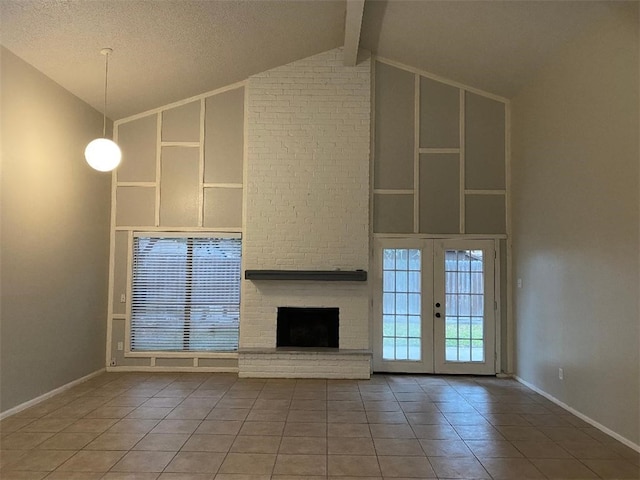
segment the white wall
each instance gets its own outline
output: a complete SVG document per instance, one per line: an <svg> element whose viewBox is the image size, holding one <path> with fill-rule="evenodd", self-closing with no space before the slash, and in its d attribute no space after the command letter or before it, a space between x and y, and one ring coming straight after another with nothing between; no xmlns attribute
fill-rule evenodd
<svg viewBox="0 0 640 480"><path fill-rule="evenodd" d="M522 289L514 288L518 376L636 444L640 443L639 311L638 306L639 278L639 153L638 3L629 1L625 6L611 7L610 15L592 30L571 44L532 80L513 101L513 233L514 279L522 278ZM560 366L564 369L564 381L557 378Z"/></svg>
<svg viewBox="0 0 640 480"><path fill-rule="evenodd" d="M104 354L107 301L110 186L111 175L94 171L86 164L83 154L86 143L102 134L102 115L7 50L1 49L1 126L2 148L1 223L1 357L0 410L5 411L104 367Z"/></svg>
<svg viewBox="0 0 640 480"><path fill-rule="evenodd" d="M369 238L370 59L366 59L355 67L344 67L341 49L336 49L250 77L247 85L248 149L247 153L244 264L245 269L351 270L368 268ZM275 348L277 306L340 307L340 347L348 349L369 349L369 300L367 283L243 281L243 309L239 347Z"/></svg>

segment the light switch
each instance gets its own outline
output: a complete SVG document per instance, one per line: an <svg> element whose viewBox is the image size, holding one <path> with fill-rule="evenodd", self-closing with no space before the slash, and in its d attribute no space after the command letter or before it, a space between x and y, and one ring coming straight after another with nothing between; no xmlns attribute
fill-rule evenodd
<svg viewBox="0 0 640 480"><path fill-rule="evenodd" d="M123 292L120 297L120 303L125 303L126 301L126 296Z"/></svg>
<svg viewBox="0 0 640 480"><path fill-rule="evenodd" d="M122 351L123 349L123 342L119 341L121 342L117 342L117 349L118 351Z"/></svg>
<svg viewBox="0 0 640 480"><path fill-rule="evenodd" d="M517 288L522 288L523 284L523 282L521 278L518 278L517 281Z"/></svg>

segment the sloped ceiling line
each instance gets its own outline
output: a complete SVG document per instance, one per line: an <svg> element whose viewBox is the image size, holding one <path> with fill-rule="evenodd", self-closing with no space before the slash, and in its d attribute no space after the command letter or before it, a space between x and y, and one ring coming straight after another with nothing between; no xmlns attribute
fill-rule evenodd
<svg viewBox="0 0 640 480"><path fill-rule="evenodd" d="M377 56L373 56L373 60L425 77L440 82L480 95L503 103L509 103L509 99L475 87L458 82L454 80L419 69L409 65L404 64L400 62L376 55Z"/></svg>
<svg viewBox="0 0 640 480"><path fill-rule="evenodd" d="M518 92L555 51L624 2L600 0L551 1L389 0L227 0L132 0L115 2L111 0L0 0L0 43L97 110L102 111L102 47L115 49L110 62L109 118L121 119L245 80L252 75L345 45L352 61L358 46L375 54L507 98Z"/></svg>

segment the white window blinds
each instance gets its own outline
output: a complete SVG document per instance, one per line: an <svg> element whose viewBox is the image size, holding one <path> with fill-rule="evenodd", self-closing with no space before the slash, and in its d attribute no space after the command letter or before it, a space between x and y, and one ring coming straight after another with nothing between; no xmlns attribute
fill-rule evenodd
<svg viewBox="0 0 640 480"><path fill-rule="evenodd" d="M131 315L131 351L235 351L238 347L241 263L241 238L219 238L156 236L134 236Z"/></svg>

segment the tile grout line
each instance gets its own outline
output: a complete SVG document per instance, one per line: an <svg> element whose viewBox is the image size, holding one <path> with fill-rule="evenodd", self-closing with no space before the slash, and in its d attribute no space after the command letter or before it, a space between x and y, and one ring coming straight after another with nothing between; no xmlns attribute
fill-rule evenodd
<svg viewBox="0 0 640 480"><path fill-rule="evenodd" d="M83 392L82 394L70 397L58 402L56 407L49 410L45 409L39 415L8 434L9 435L18 432L32 423L39 420L46 419L56 419L55 416L49 417L55 412L69 405L76 400L83 397L90 403L94 403L101 402L94 408L86 411L82 417L74 418L72 424L79 420L85 419L89 420L94 417L86 418L100 408L107 406L121 395L126 395L126 392L133 388L131 383L118 382L117 376L116 379L97 386L88 391ZM467 389L456 382L447 382L447 386L451 387L455 392L455 398L460 401L461 405L467 404L471 406L474 412L484 419L494 429L504 438L504 433L497 427L518 427L518 425L495 425L489 421L489 410L485 409L478 409L478 402L474 402ZM415 429L416 426L409 421L408 414L403 407L402 393L410 393L410 391L403 392L403 385L396 385L391 381L394 377L384 377L385 387L389 390L403 415L405 422L410 426L414 436L419 442L423 452L429 463L433 467L431 460L424 449L424 446L419 441L419 436ZM63 464L71 459L81 451L87 451L86 446L90 444L127 417L132 412L139 408L143 408L146 403L155 398L166 398L164 397L155 397L164 389L169 388L171 384L180 383L181 376L178 376L158 390L151 397L145 396L145 400L140 403L123 417L117 418L113 424L103 431L97 432L95 438L79 449L75 451L72 456L65 460ZM206 380L201 380L196 387L191 390L185 397L180 397L181 401L174 406L172 406L162 419L157 420L155 426L142 435L131 447L124 451L125 452L116 464L128 453L134 451L135 446L142 442L158 424L164 420L168 420L167 417L187 401L191 398L200 398L191 396L198 391ZM220 402L232 389L233 385L237 383L237 379L231 384L225 384L224 391L212 406L208 408L209 413L199 420L198 424L178 449L167 465L169 465L184 446L195 433L198 427L205 422L207 418ZM325 407L324 411L325 438L326 444L325 448L327 475L329 474L328 468L329 458L329 403L329 383L325 381L324 386L324 399ZM557 427L551 425L539 424L534 424L530 418L523 418L527 423L526 427L542 432L549 440L550 443L561 445L560 440L552 440L556 437L549 437L547 431ZM443 411L444 404L456 402L446 402L445 394L439 395L437 394L429 398L430 403L433 403L439 413L449 413L453 415L457 414L448 407ZM362 405L362 410L366 419L369 435L373 442L373 433L367 412L377 412L376 405L372 405L373 409L366 410L362 391L359 384L357 384L359 401ZM250 408L242 421L240 425L240 430L249 420L249 416L256 406L257 401L268 385L268 381L261 383L260 389L252 399ZM538 459L528 457L525 453L514 444L515 440L510 440L506 436L503 441L512 447L523 456L519 458L525 459L536 471L540 471L537 466L533 461ZM381 389L374 389L367 392L367 402L382 402L386 401L383 395L377 395L385 392ZM591 469L585 461L588 457L581 459L575 453L568 452L570 459L577 462L582 468L586 468L590 472L597 473L597 471ZM110 396L104 395L104 391L109 383L113 383L112 388L122 387L129 384L129 387L116 395ZM480 463L486 472L488 472L477 453L470 449L469 443L473 438L460 438L463 444L471 451L472 457ZM566 428L576 432L582 432L582 435L588 435L585 428L581 428L577 425L572 424L565 427L561 426L556 428ZM515 403L509 402L504 404L518 407L513 414L518 415L523 415L522 410L522 405L528 405L528 403ZM276 458L271 473L275 475L275 467L284 437L284 430L280 436L280 442L276 451ZM638 460L632 460L630 456L628 461L624 459L627 458L618 453L616 460L623 462L629 466ZM32 452L37 452L39 446L49 440L45 439L29 448L25 451ZM427 385L414 380L423 393L429 397ZM593 444L604 447L607 443L589 435L592 438ZM473 380L473 386L485 387L489 393L491 391L486 385L479 381ZM455 430L455 426L452 422L451 417L444 416L447 425ZM565 421L559 413L550 413L548 414L557 417L557 421ZM375 449L375 453L380 473L382 473L378 452ZM50 439L61 433L66 433L62 430L51 434ZM230 446L223 458L221 466L232 447ZM52 476L57 469L48 472L47 476ZM288 411L290 411L291 403L294 397L290 397ZM308 393L300 398L300 400L307 400ZM504 399L513 393L509 392L504 394ZM234 437L234 443L239 435L239 430ZM535 402L543 405L545 402ZM472 379L466 379L469 383ZM214 390L219 393L222 390ZM528 392L520 392L526 395ZM379 410L383 413L387 410ZM563 433L559 429L558 434ZM501 403L495 402L496 406ZM103 477L109 473L102 474ZM166 465L163 471L166 472ZM285 418L285 428L287 423ZM548 415L543 413L539 415Z"/></svg>

